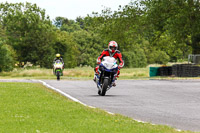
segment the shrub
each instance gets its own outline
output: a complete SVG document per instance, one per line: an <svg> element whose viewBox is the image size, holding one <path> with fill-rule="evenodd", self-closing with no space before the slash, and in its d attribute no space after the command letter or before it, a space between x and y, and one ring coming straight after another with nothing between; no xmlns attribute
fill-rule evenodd
<svg viewBox="0 0 200 133"><path fill-rule="evenodd" d="M133 49L135 50L133 51L124 52L122 53L125 64L126 67L131 68L146 67L147 63L147 60L143 50L144 49L138 48L137 49Z"/></svg>
<svg viewBox="0 0 200 133"><path fill-rule="evenodd" d="M166 52L159 50L154 50L150 52L149 53L147 59L148 57L148 64L152 64L156 63L161 64L167 64L168 63L170 59L169 55L166 54Z"/></svg>
<svg viewBox="0 0 200 133"><path fill-rule="evenodd" d="M1 45L0 48L0 71L12 71L14 67L16 54L15 53L15 52L11 46L4 44L5 45Z"/></svg>

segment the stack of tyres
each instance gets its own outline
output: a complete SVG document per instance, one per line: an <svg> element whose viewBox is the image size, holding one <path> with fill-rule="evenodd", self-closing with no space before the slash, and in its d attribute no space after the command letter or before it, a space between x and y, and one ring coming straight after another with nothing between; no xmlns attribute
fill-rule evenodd
<svg viewBox="0 0 200 133"><path fill-rule="evenodd" d="M192 77L198 77L199 73L199 67L197 66L192 66Z"/></svg>
<svg viewBox="0 0 200 133"><path fill-rule="evenodd" d="M150 77L155 76L172 76L172 75L176 77L198 77L200 74L200 67L192 64L176 64L174 65L170 67L171 66L163 67L150 67Z"/></svg>
<svg viewBox="0 0 200 133"><path fill-rule="evenodd" d="M181 70L179 75L181 75L178 77L191 77L192 73L192 65L190 64L181 64L181 69L179 70Z"/></svg>
<svg viewBox="0 0 200 133"><path fill-rule="evenodd" d="M181 67L183 67L183 71L181 72L182 74L181 78L182 77L198 77L198 71L199 67L194 65L189 64L185 64Z"/></svg>
<svg viewBox="0 0 200 133"><path fill-rule="evenodd" d="M194 74L192 74L193 72L192 67L193 69L193 66L188 64L189 65L185 65L184 71L185 69L183 77L190 77Z"/></svg>
<svg viewBox="0 0 200 133"><path fill-rule="evenodd" d="M200 67L198 66L197 66L190 64L175 64L177 65L173 65L172 68L172 75L176 76L177 77L198 77L200 74Z"/></svg>
<svg viewBox="0 0 200 133"><path fill-rule="evenodd" d="M161 76L165 76L165 67L159 67L158 72L159 70L159 75Z"/></svg>
<svg viewBox="0 0 200 133"><path fill-rule="evenodd" d="M176 64L172 66L172 75L178 77L180 73L179 74L180 64Z"/></svg>
<svg viewBox="0 0 200 133"><path fill-rule="evenodd" d="M168 76L171 76L172 74L172 66L169 66L168 69Z"/></svg>
<svg viewBox="0 0 200 133"><path fill-rule="evenodd" d="M161 67L159 68L160 76L171 76L172 74L172 67L168 66L166 67Z"/></svg>

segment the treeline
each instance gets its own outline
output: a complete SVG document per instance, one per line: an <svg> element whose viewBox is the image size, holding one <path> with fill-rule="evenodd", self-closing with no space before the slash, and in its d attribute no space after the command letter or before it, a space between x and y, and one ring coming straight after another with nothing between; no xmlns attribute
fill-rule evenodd
<svg viewBox="0 0 200 133"><path fill-rule="evenodd" d="M49 17L45 15L45 10L40 8L36 4L26 3L0 3L0 71L11 71L16 63L20 64L23 62L30 62L41 67L52 68L52 61L54 58L56 53L60 53L65 61L65 67L70 68L78 66L85 66L85 65L94 67L96 63L96 59L102 51L102 50L106 48L109 41L114 40L119 44L119 49L122 53L125 63L125 67L144 67L149 64L156 63L164 64L170 61L174 62L187 59L188 54L199 54L200 48L200 5L199 1L193 0L186 0L182 1L178 0L142 0L135 2L131 2L127 5L123 7L119 6L119 10L112 12L109 8L104 10L100 13L93 13L85 17L77 17L76 20L70 20L66 18L58 16L55 20L51 21Z"/></svg>

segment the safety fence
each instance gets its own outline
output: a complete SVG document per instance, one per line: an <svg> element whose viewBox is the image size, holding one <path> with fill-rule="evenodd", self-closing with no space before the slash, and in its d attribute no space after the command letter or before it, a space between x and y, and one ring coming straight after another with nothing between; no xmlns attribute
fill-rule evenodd
<svg viewBox="0 0 200 133"><path fill-rule="evenodd" d="M196 77L200 76L200 66L199 66L192 64L176 64L172 66L156 67L150 67L149 71L149 75L150 77L157 76L168 76L183 77Z"/></svg>

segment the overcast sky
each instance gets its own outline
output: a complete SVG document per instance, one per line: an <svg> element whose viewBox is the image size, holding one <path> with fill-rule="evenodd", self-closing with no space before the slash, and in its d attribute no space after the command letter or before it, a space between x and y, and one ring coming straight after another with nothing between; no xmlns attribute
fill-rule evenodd
<svg viewBox="0 0 200 133"><path fill-rule="evenodd" d="M6 1L10 3L26 2L35 3L41 8L46 10L46 14L49 15L51 20L58 16L65 17L69 19L77 19L75 18L79 16L84 17L88 15L86 14L92 14L93 11L101 13L101 9L102 10L105 8L103 7L108 7L112 9L113 10L117 10L120 4L122 6L129 4L132 1L130 0L0 0L0 2L6 2Z"/></svg>

